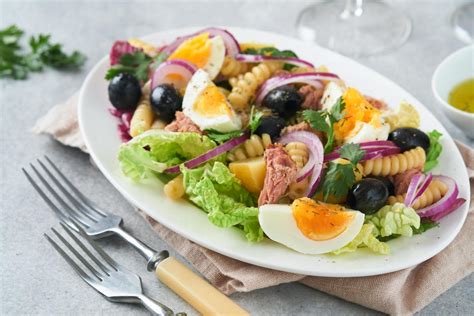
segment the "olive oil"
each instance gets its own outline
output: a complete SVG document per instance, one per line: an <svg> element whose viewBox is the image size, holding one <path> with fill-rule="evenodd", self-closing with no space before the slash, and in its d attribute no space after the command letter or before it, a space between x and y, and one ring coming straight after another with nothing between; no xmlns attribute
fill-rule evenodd
<svg viewBox="0 0 474 316"><path fill-rule="evenodd" d="M472 78L464 81L455 86L451 91L448 98L448 103L454 107L463 111L471 113L474 113L474 78Z"/></svg>

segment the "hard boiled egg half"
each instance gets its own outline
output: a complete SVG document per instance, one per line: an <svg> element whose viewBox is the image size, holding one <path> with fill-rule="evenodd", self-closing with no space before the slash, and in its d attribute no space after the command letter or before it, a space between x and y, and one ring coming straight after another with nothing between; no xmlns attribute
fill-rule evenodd
<svg viewBox="0 0 474 316"><path fill-rule="evenodd" d="M223 93L221 89L214 84L206 71L200 69L196 71L187 85L183 99L183 112L188 117L203 130L212 129L222 132L228 132L238 130L242 128L241 118L237 115Z"/></svg>
<svg viewBox="0 0 474 316"><path fill-rule="evenodd" d="M330 252L343 247L353 240L360 231L364 222L364 214L358 211L351 210L347 210L342 206L317 202L308 198L302 198L294 201L291 205L275 204L262 205L259 209L259 221L262 228L266 235L271 239L303 254L321 254Z"/></svg>
<svg viewBox="0 0 474 316"><path fill-rule="evenodd" d="M203 33L188 39L179 45L175 51L168 57L168 60L179 59L183 59L193 63L199 68L205 70L209 75L211 79L214 79L219 73L224 62L226 50L222 37L218 36L209 39L209 33Z"/></svg>

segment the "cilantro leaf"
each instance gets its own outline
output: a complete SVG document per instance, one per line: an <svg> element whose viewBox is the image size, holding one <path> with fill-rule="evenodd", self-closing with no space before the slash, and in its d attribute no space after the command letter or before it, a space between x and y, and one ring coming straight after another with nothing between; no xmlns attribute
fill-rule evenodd
<svg viewBox="0 0 474 316"><path fill-rule="evenodd" d="M331 194L337 198L342 197L347 195L348 191L352 186L355 182L355 176L352 164L341 164L330 161L328 169L324 177L322 187L324 201L326 201Z"/></svg>
<svg viewBox="0 0 474 316"><path fill-rule="evenodd" d="M315 129L322 132L325 132L327 137L327 141L324 148L326 153L330 153L333 149L334 137L334 124L336 123L344 117L344 113L345 105L344 101L341 96L336 103L329 111L327 110L313 111L315 110L304 110L303 115L304 119Z"/></svg>
<svg viewBox="0 0 474 316"><path fill-rule="evenodd" d="M253 106L251 110L249 122L249 127L251 135L252 134L256 131L259 126L261 122L261 118L263 117L263 113L259 111L255 111L255 107Z"/></svg>
<svg viewBox="0 0 474 316"><path fill-rule="evenodd" d="M342 146L338 151L342 159L343 158L348 160L353 164L351 165L356 166L359 161L364 157L365 153L365 151L360 149L360 144L349 143Z"/></svg>
<svg viewBox="0 0 474 316"><path fill-rule="evenodd" d="M423 172L427 172L431 170L435 167L436 167L438 163L438 159L441 153L443 148L439 141L439 140L443 134L436 130L434 130L430 132L429 131L428 136L430 140L430 146L427 153Z"/></svg>
<svg viewBox="0 0 474 316"><path fill-rule="evenodd" d="M205 135L217 143L221 144L233 138L243 135L243 131L238 130L225 133L220 132L213 129L207 129L207 134Z"/></svg>

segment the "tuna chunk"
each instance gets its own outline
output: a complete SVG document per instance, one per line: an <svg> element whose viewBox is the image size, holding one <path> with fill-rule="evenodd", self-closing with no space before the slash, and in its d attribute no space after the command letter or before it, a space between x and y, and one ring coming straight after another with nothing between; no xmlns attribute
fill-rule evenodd
<svg viewBox="0 0 474 316"><path fill-rule="evenodd" d="M278 144L274 145L271 145L265 150L264 157L266 164L267 171L265 176L264 185L259 197L258 204L260 206L266 204L276 203L286 192L288 186L296 180L297 166L285 150L282 145Z"/></svg>
<svg viewBox="0 0 474 316"><path fill-rule="evenodd" d="M306 85L301 87L298 91L303 96L304 100L301 106L305 109L319 110L321 109L321 105L320 101L323 95L324 91L324 87L318 88L316 88L310 85Z"/></svg>
<svg viewBox="0 0 474 316"><path fill-rule="evenodd" d="M202 135L203 133L199 127L189 118L182 112L177 110L176 115L176 119L165 127L165 130L175 132L194 132Z"/></svg>

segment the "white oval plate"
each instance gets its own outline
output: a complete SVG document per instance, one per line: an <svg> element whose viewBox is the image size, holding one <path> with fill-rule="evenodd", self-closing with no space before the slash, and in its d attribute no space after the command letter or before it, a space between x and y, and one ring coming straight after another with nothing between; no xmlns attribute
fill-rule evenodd
<svg viewBox="0 0 474 316"><path fill-rule="evenodd" d="M94 161L105 176L128 200L158 221L179 234L207 248L227 256L249 263L273 269L307 275L337 277L351 277L384 274L413 266L432 257L445 248L456 236L464 223L468 209L467 203L455 212L442 219L439 227L412 238L400 238L389 242L392 254L387 256L377 255L365 250L339 256L325 255L302 255L270 240L254 244L247 242L239 229L220 229L208 221L205 213L186 201L174 202L164 196L161 182L154 180L139 184L133 183L122 175L117 158L120 142L116 127L116 119L108 113L107 81L103 78L109 66L108 57L104 57L88 75L81 90L79 102L79 123L86 144ZM469 201L469 185L467 172L460 154L446 130L430 112L410 94L388 79L372 70L336 53L296 39L257 30L227 27L239 41L256 41L275 44L279 48L293 50L302 58L313 62L318 65L323 64L343 78L349 85L360 89L363 93L386 100L390 106L395 106L404 99L415 105L419 111L422 119L421 130L437 129L443 133L442 144L444 148L440 160L440 165L434 172L444 174L453 177L459 185L460 195ZM193 32L197 28L188 28L162 32L144 37L145 40L158 44L168 43L179 36Z"/></svg>

